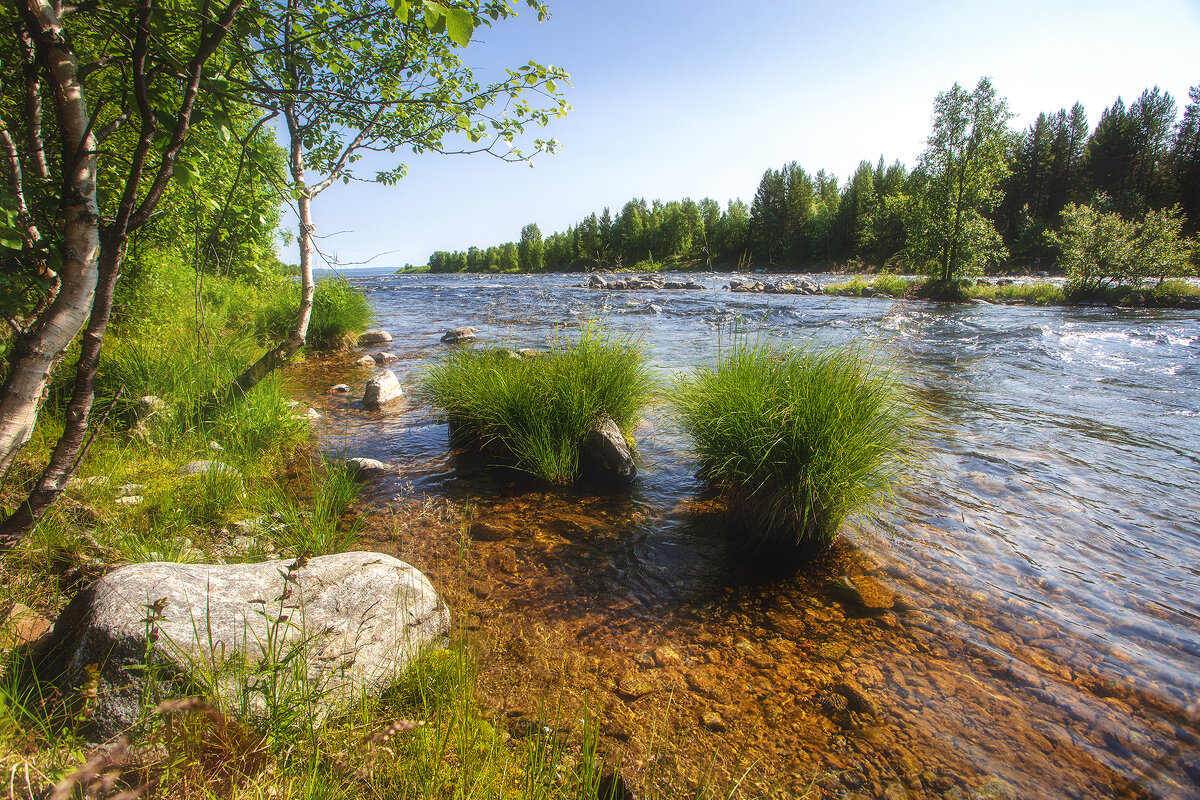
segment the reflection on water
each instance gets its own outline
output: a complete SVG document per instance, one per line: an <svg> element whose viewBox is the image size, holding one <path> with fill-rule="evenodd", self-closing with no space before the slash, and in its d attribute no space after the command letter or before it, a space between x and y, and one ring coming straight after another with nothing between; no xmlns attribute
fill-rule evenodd
<svg viewBox="0 0 1200 800"><path fill-rule="evenodd" d="M301 392L329 408L326 447L397 463L403 477L370 488L381 504L399 495L399 550L443 581L476 628L493 632L493 699L517 713L534 684L601 698L608 740L636 757L654 726L669 726L680 752L680 780L701 780L688 747L723 753L716 773L749 769L741 794L798 793L817 774L826 796L891 795L1055 797L1200 797L1200 763L1194 705L1200 697L1200 463L1200 316L1194 312L904 304L878 299L744 295L720 290L728 276L711 276L708 291L601 292L578 288L566 277L384 276L359 280L394 342L401 382L411 386L422 366L446 351L437 340L446 328L469 323L489 342L537 348L595 318L611 331L639 334L663 379L715 354L736 322L746 335L835 342L865 335L896 353L932 407L935 423L928 455L887 514L855 525L847 544L801 576L753 580L730 564L717 509L704 499L683 439L665 407L652 408L637 433L645 467L628 496L541 490L449 454L446 429L418 397L382 414L322 394L333 383L360 385L370 373L344 358L310 362L293 373ZM469 579L456 579L451 564L466 548L474 568ZM847 597L843 575L861 594Z"/></svg>

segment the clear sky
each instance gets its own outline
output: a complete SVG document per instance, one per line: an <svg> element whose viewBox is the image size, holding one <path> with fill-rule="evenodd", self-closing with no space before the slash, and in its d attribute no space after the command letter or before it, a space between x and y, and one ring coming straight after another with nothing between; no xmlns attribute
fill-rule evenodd
<svg viewBox="0 0 1200 800"><path fill-rule="evenodd" d="M823 168L845 179L862 159L914 164L928 134L934 97L957 82L970 89L985 74L1009 103L1015 128L1024 129L1039 114L1083 102L1091 126L1119 95L1128 104L1155 84L1172 94L1182 114L1190 86L1200 84L1200 0L1039 0L902 2L765 0L749 3L702 0L549 0L554 17L539 25L530 13L479 32L463 58L484 70L535 60L567 69L572 79L564 93L573 111L537 134L563 144L558 154L538 157L534 167L503 163L486 156L409 156L410 175L393 187L358 184L332 186L314 205L314 215L324 252L348 263L371 260L371 266L423 264L434 250L459 250L517 239L522 226L533 221L548 235L608 206L616 213L628 198L751 200L764 170L795 160L811 173ZM296 261L294 248L281 253L285 260Z"/></svg>

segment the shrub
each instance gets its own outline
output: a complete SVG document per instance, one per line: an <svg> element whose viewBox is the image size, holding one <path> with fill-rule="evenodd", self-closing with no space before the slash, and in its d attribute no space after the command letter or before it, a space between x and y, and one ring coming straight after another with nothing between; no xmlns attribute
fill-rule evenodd
<svg viewBox="0 0 1200 800"><path fill-rule="evenodd" d="M704 478L726 494L733 529L741 533L748 548L806 556L829 547L846 517L889 495L903 462L913 453L918 414L915 400L890 367L860 345L793 348L739 343L717 365L700 367L678 381L675 401L683 428L693 438Z"/></svg>
<svg viewBox="0 0 1200 800"><path fill-rule="evenodd" d="M1183 236L1183 217L1179 208L1148 212L1140 222L1128 221L1115 212L1105 212L1086 205L1069 204L1062 213L1063 223L1059 232L1050 238L1062 250L1062 262L1068 272L1069 282L1065 292L1071 299L1086 299L1102 293L1107 288L1126 284L1136 286L1147 280L1164 280L1194 274L1190 261L1195 242Z"/></svg>
<svg viewBox="0 0 1200 800"><path fill-rule="evenodd" d="M446 412L457 435L509 465L554 483L571 484L579 479L579 446L593 424L603 415L611 417L629 441L633 424L647 399L651 381L641 346L627 339L610 339L590 329L574 344L524 359L511 351L458 349L444 362L426 371L422 390L431 401Z"/></svg>

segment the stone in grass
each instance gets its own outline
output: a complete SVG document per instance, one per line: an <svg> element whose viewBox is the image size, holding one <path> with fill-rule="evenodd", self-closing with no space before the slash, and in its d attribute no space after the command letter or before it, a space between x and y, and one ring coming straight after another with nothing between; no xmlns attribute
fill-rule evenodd
<svg viewBox="0 0 1200 800"><path fill-rule="evenodd" d="M41 638L51 627L51 622L40 614L26 606L16 602L0 625L0 652L35 642Z"/></svg>
<svg viewBox="0 0 1200 800"><path fill-rule="evenodd" d="M403 396L403 390L397 377L392 370L384 370L367 381L362 400L363 406L369 409L377 409L388 403L396 400Z"/></svg>
<svg viewBox="0 0 1200 800"><path fill-rule="evenodd" d="M623 481L632 480L636 474L636 458L616 423L609 416L603 415L593 426L585 437L580 449L580 470L587 477Z"/></svg>
<svg viewBox="0 0 1200 800"><path fill-rule="evenodd" d="M143 717L145 697L178 698L192 680L233 703L246 686L248 669L268 658L282 659L294 651L301 660L296 696L279 700L314 703L313 720L319 725L336 706L386 690L402 670L425 649L443 645L451 623L448 610L424 575L409 565L385 554L354 552L313 558L305 563L278 560L249 564L210 565L147 563L122 566L89 585L67 605L35 667L40 678L54 682L66 697L80 698L90 683L97 691L86 733L91 740L107 740L131 728ZM262 711L262 700L251 691L250 700ZM274 642L274 654L264 652L267 642ZM98 686L88 674L98 669Z"/></svg>
<svg viewBox="0 0 1200 800"><path fill-rule="evenodd" d="M440 340L445 343L459 343L473 340L477 338L477 329L472 327L462 326L447 330Z"/></svg>
<svg viewBox="0 0 1200 800"><path fill-rule="evenodd" d="M177 474L181 476L190 476L216 474L240 479L242 475L239 471L230 465L215 461L204 460L190 462L179 469Z"/></svg>
<svg viewBox="0 0 1200 800"><path fill-rule="evenodd" d="M390 343L393 340L391 334L385 331L376 329L367 331L361 334L358 339L358 345L361 346Z"/></svg>
<svg viewBox="0 0 1200 800"><path fill-rule="evenodd" d="M167 402L158 397L151 395L140 397L134 404L133 409L133 415L136 421L140 422L155 416L169 417L171 412Z"/></svg>
<svg viewBox="0 0 1200 800"><path fill-rule="evenodd" d="M379 460L362 457L347 458L344 465L351 478L357 482L365 481L395 471L391 466Z"/></svg>

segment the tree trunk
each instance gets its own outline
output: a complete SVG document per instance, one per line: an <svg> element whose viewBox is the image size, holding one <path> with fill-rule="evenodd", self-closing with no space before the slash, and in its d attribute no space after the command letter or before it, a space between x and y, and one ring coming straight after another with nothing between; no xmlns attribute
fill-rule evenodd
<svg viewBox="0 0 1200 800"><path fill-rule="evenodd" d="M99 276L94 307L84 333L72 397L67 409L64 429L37 484L26 500L0 524L0 549L10 548L20 541L56 499L75 470L87 430L87 425L95 395L95 380L103 338L110 318L112 296L125 243L106 243L101 249L98 272Z"/></svg>
<svg viewBox="0 0 1200 800"><path fill-rule="evenodd" d="M232 381L211 395L202 408L202 412L217 406L228 404L242 397L273 371L286 365L305 344L315 296L315 282L313 277L314 233L311 210L312 194L304 182L305 167L303 155L303 138L294 108L289 104L283 109L290 135L289 166L294 186L298 191L297 207L299 222L299 250L301 289L299 309L291 331L286 339L264 354Z"/></svg>
<svg viewBox="0 0 1200 800"><path fill-rule="evenodd" d="M22 20L37 47L37 55L52 85L56 113L62 138L62 232L59 294L13 346L8 377L0 391L0 475L8 470L20 448L30 439L52 371L87 320L96 285L99 224L96 195L96 148L82 86L78 79L78 63L65 38L61 22L53 6L43 0L26 0L18 6Z"/></svg>

